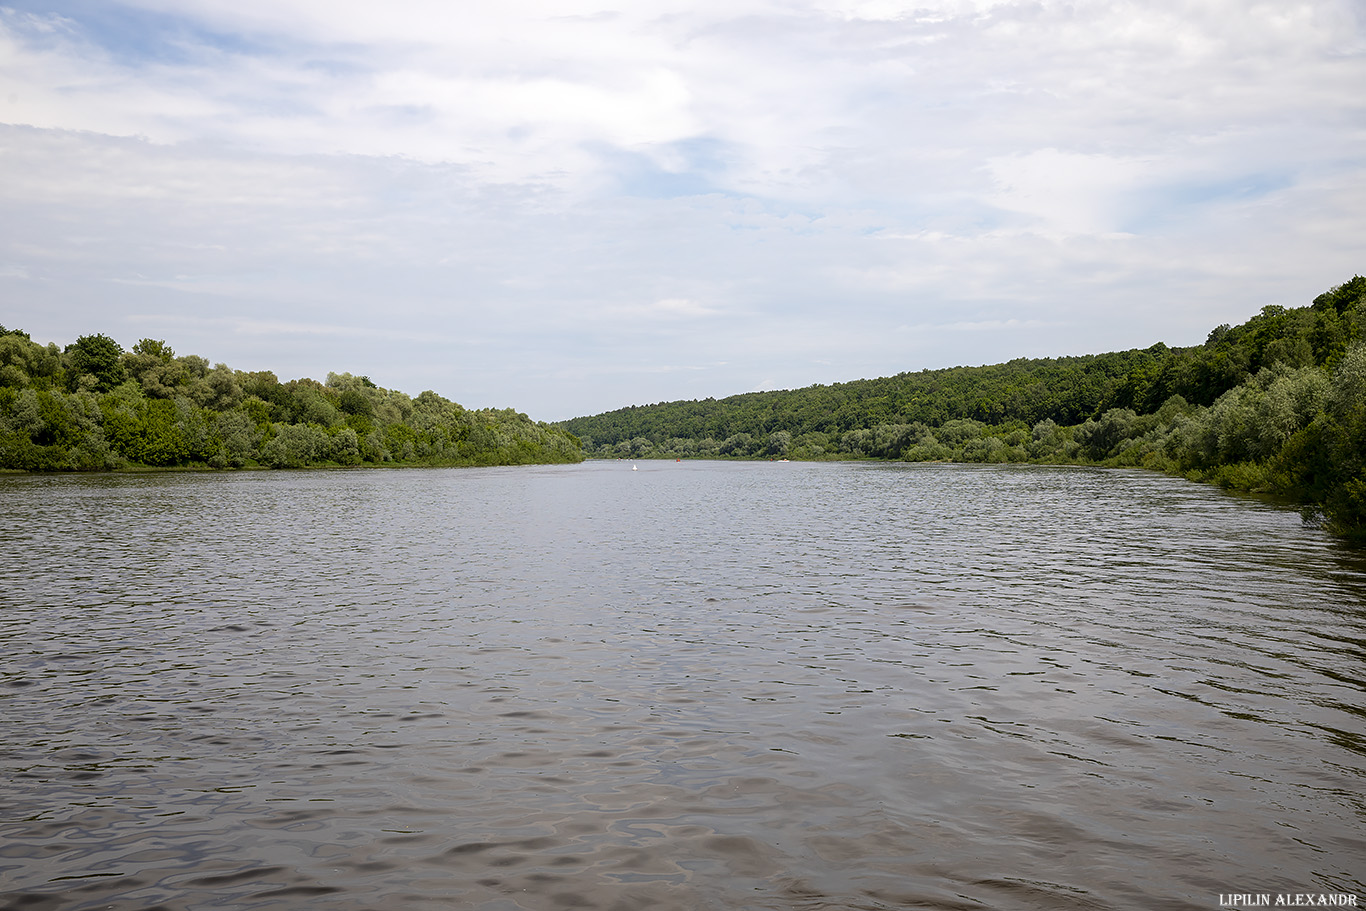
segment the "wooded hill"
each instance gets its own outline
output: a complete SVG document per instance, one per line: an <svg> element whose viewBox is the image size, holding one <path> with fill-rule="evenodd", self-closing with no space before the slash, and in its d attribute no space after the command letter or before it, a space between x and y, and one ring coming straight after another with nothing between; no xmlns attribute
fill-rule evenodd
<svg viewBox="0 0 1366 911"><path fill-rule="evenodd" d="M1366 520L1366 279L1358 276L1298 308L1268 307L1241 325L1216 327L1203 345L1184 348L1153 347L1090 356L1016 360L997 365L930 370L825 386L632 407L563 422L582 442L590 457L852 458L1133 465L1168 471L1238 489L1280 493L1304 503L1307 514L1325 514L1340 531L1362 535Z"/></svg>
<svg viewBox="0 0 1366 911"><path fill-rule="evenodd" d="M566 432L511 410L468 410L428 390L415 397L378 387L366 377L329 373L324 384L308 378L281 383L273 372L240 372L193 355L178 357L162 340L142 339L129 352L105 335L83 336L64 348L38 345L23 331L0 327L0 468L32 471L97 470L146 466L219 468L384 465L454 466L576 462L584 458L578 441Z"/></svg>

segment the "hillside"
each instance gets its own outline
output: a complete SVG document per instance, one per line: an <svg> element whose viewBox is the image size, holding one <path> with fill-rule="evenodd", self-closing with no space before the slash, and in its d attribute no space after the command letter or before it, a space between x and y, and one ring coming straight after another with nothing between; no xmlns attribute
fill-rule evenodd
<svg viewBox="0 0 1366 911"><path fill-rule="evenodd" d="M921 371L831 385L632 407L566 421L560 425L580 438L589 457L858 458L1135 465L1169 471L1239 489L1280 493L1304 503L1307 515L1325 514L1338 529L1359 534L1366 524L1366 404L1366 278L1357 276L1299 308L1267 307L1241 325L1216 327L1203 345L1172 349L1165 345L1090 356L1016 360L1003 364Z"/></svg>

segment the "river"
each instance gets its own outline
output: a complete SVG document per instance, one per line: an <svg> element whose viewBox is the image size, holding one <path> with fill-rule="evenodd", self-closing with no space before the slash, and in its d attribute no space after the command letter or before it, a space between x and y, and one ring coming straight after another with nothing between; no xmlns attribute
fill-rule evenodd
<svg viewBox="0 0 1366 911"><path fill-rule="evenodd" d="M644 461L500 469L13 476L0 478L0 902L2 909L658 909L1208 909L1238 894L1366 894L1366 559L1286 508L1143 471L1012 466Z"/></svg>

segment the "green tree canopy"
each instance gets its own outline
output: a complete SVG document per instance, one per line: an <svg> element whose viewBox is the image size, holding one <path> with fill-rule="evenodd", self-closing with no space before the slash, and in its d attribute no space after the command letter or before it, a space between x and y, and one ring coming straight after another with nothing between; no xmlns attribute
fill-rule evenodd
<svg viewBox="0 0 1366 911"><path fill-rule="evenodd" d="M65 349L69 364L69 386L74 390L86 384L85 377L91 377L94 381L89 383L95 391L107 391L122 383L126 375L122 361L123 349L113 338L100 334L79 337Z"/></svg>

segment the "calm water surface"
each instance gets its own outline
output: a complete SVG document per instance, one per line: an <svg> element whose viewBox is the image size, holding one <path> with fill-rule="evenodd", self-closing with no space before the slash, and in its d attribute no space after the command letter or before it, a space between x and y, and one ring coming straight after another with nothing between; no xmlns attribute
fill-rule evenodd
<svg viewBox="0 0 1366 911"><path fill-rule="evenodd" d="M603 462L548 468L0 478L0 908L11 909L1092 909L1215 908L1226 893L1366 893L1366 565L1290 511L1155 474L1104 470L863 464Z"/></svg>

